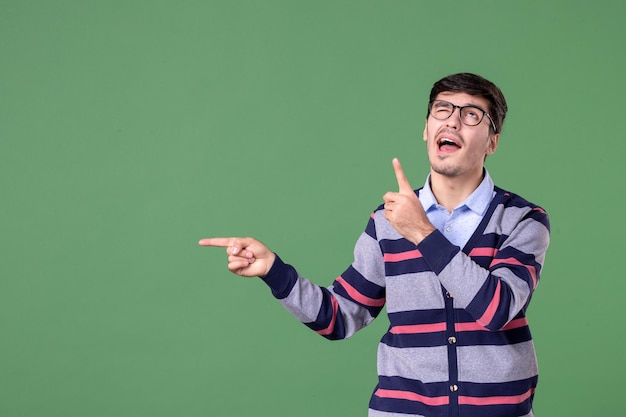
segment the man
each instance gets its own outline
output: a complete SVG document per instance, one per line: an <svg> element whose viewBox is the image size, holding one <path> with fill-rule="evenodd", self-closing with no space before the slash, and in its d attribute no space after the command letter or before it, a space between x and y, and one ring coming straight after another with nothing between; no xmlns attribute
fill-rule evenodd
<svg viewBox="0 0 626 417"><path fill-rule="evenodd" d="M549 240L549 221L544 210L516 195L495 186L484 166L485 158L496 151L507 108L502 92L491 82L475 74L462 73L446 77L435 83L431 91L423 137L431 166L425 185L416 191L411 187L397 158L392 161L400 190L383 195L384 204L374 211L365 230L355 244L353 264L327 288L319 287L304 278L261 243L251 238L213 238L200 240L200 245L226 247L230 271L242 276L259 276L287 309L313 330L330 339L347 338L371 322L386 304L390 327L380 342L378 352L378 382L369 405L369 417L414 416L533 417L532 402L537 382L537 361L525 313L538 282Z"/></svg>

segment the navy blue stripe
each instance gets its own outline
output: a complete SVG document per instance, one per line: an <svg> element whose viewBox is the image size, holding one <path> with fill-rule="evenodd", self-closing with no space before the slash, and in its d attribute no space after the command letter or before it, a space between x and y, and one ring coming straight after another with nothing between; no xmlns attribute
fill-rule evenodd
<svg viewBox="0 0 626 417"><path fill-rule="evenodd" d="M384 299L386 295L386 288L378 285L364 278L365 277L352 266L350 266L341 276L344 280L361 294L369 298L378 300L380 299ZM341 284L336 281L333 284L333 290L338 294L366 308L373 317L377 317L384 305L374 307L363 304L352 298Z"/></svg>
<svg viewBox="0 0 626 417"><path fill-rule="evenodd" d="M413 334L396 334L386 333L381 340L381 342L391 347L400 348L432 347L442 346L446 340L446 331L440 332Z"/></svg>
<svg viewBox="0 0 626 417"><path fill-rule="evenodd" d="M470 331L457 333L457 346L500 346L511 345L526 342L532 340L530 331L528 327L524 326L519 328L510 330L497 332L489 331Z"/></svg>
<svg viewBox="0 0 626 417"><path fill-rule="evenodd" d="M375 240L379 240L377 238L376 227L374 219L371 216L370 218L365 229L365 233Z"/></svg>
<svg viewBox="0 0 626 417"><path fill-rule="evenodd" d="M455 323L457 320L457 315L453 305L453 298L447 295L446 289L442 287L442 295L445 300L446 321L447 327L446 339L447 343L449 385L458 385L458 369L457 346L456 342L450 344L450 338L456 338ZM449 417L458 417L458 392L450 392L450 412Z"/></svg>
<svg viewBox="0 0 626 417"><path fill-rule="evenodd" d="M388 313L388 317L392 326L397 326L421 324L432 324L445 322L446 318L445 309L433 309L429 310L418 310L398 312Z"/></svg>
<svg viewBox="0 0 626 417"><path fill-rule="evenodd" d="M394 254L408 252L416 249L416 245L409 241L403 238L399 239L381 239L379 243L383 253L390 254Z"/></svg>
<svg viewBox="0 0 626 417"><path fill-rule="evenodd" d="M284 263L280 257L277 254L275 260L268 274L261 278L270 288L272 293L277 299L281 299L285 298L289 295L296 283L298 278L298 273L292 266Z"/></svg>
<svg viewBox="0 0 626 417"><path fill-rule="evenodd" d="M544 225L548 230L549 232L550 228L549 218L547 214L547 213L537 206L532 206L539 209L540 210L532 210L523 218L526 219L532 219Z"/></svg>
<svg viewBox="0 0 626 417"><path fill-rule="evenodd" d="M455 337L457 341L456 346L507 346L530 341L532 338L528 326L505 331L473 331L457 332ZM395 334L387 333L382 337L381 342L391 347L400 348L431 347L442 346L447 344L447 339L450 335L445 331L437 332L413 334Z"/></svg>
<svg viewBox="0 0 626 417"><path fill-rule="evenodd" d="M322 288L323 299L322 306L316 319L315 322L305 323L305 325L316 332L328 328L333 319L333 308L331 300L333 296L326 288ZM346 334L345 327L345 323L342 314L338 310L335 320L335 324L332 333L322 336L331 340L339 340L344 339Z"/></svg>
<svg viewBox="0 0 626 417"><path fill-rule="evenodd" d="M538 380L537 375L526 379L510 381L499 383L483 383L461 382L462 391L461 395L465 396L478 397L508 396L521 395L527 392L531 389L536 388Z"/></svg>

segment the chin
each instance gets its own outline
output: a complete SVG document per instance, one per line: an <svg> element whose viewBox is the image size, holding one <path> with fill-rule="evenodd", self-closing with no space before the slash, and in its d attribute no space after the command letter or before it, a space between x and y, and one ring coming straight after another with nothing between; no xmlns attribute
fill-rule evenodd
<svg viewBox="0 0 626 417"><path fill-rule="evenodd" d="M440 175L448 177L456 177L462 174L462 170L461 167L457 166L444 166L435 164L431 164L431 167L432 171Z"/></svg>

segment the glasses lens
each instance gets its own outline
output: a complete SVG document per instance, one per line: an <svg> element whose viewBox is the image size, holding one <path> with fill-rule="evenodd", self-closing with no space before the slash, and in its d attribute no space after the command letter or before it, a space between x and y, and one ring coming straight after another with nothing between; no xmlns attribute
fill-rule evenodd
<svg viewBox="0 0 626 417"><path fill-rule="evenodd" d="M444 120L450 117L454 110L454 106L450 103L445 101L433 101L431 105L430 114L436 119L440 120Z"/></svg>
<svg viewBox="0 0 626 417"><path fill-rule="evenodd" d="M482 120L484 116L484 111L476 107L470 106L466 106L461 109L461 119L463 123L470 126L474 126L479 124Z"/></svg>

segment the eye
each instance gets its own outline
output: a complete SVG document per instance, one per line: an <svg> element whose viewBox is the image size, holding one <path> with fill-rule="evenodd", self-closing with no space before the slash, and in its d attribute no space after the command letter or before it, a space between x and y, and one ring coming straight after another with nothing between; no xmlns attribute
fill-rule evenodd
<svg viewBox="0 0 626 417"><path fill-rule="evenodd" d="M449 103L443 102L434 102L432 107L432 111L438 113L443 114L452 112L451 111L452 107Z"/></svg>
<svg viewBox="0 0 626 417"><path fill-rule="evenodd" d="M465 116L474 119L478 119L479 117L479 115L476 109L471 108L467 108L465 112Z"/></svg>
<svg viewBox="0 0 626 417"><path fill-rule="evenodd" d="M481 119L482 115L482 111L480 109L473 107L467 107L463 108L463 117L469 120L477 121Z"/></svg>

